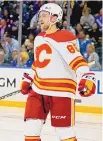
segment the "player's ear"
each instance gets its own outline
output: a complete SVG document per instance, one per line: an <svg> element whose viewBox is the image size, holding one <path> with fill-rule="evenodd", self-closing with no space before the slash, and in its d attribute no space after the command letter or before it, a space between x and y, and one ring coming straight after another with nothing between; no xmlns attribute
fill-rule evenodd
<svg viewBox="0 0 103 141"><path fill-rule="evenodd" d="M55 23L56 19L57 21L57 16L54 15L50 17L50 21L53 23Z"/></svg>

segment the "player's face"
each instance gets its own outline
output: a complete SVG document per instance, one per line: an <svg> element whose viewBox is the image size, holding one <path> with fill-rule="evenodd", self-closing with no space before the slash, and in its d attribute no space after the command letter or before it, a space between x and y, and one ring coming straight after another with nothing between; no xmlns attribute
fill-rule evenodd
<svg viewBox="0 0 103 141"><path fill-rule="evenodd" d="M43 11L42 10L39 14L39 20L40 26L42 31L46 31L50 26L50 16L49 12Z"/></svg>

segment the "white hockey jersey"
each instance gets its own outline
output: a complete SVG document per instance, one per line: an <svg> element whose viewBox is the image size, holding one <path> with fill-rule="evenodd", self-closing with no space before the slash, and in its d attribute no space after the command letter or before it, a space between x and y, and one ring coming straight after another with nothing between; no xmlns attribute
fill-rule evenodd
<svg viewBox="0 0 103 141"><path fill-rule="evenodd" d="M78 72L82 73L82 74L89 71L88 65L84 58L81 55L79 51L78 41L76 37L70 32L65 30L58 30L57 32L50 34L47 35L43 32L38 35L35 39L34 44L34 55L35 61L33 62L32 69L33 69L35 73L33 82L32 87L33 90L38 93L44 95L54 96L65 97L75 98L77 83L77 76Z"/></svg>

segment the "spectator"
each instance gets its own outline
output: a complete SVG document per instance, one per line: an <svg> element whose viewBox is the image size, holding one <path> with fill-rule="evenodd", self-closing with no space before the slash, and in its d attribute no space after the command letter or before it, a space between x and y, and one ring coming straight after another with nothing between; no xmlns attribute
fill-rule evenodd
<svg viewBox="0 0 103 141"><path fill-rule="evenodd" d="M5 42L5 40L2 40L1 43L1 47L4 51L6 54Z"/></svg>
<svg viewBox="0 0 103 141"><path fill-rule="evenodd" d="M11 60L12 58L11 62L11 66L17 66L18 60L18 51L17 50L13 50L11 54Z"/></svg>
<svg viewBox="0 0 103 141"><path fill-rule="evenodd" d="M3 49L0 49L0 66L4 65L5 58L5 54Z"/></svg>
<svg viewBox="0 0 103 141"><path fill-rule="evenodd" d="M80 48L80 51L84 58L87 59L87 49L86 49L88 44L91 43L91 40L86 38L86 34L85 30L81 30L83 31L80 31L78 35Z"/></svg>
<svg viewBox="0 0 103 141"><path fill-rule="evenodd" d="M29 58L26 63L25 65L28 67L32 67L31 66L34 60L34 47L33 49L34 46L31 42L30 45L31 43L31 48L28 53L29 57ZM26 52L26 49L24 45L23 44L20 50L22 52Z"/></svg>
<svg viewBox="0 0 103 141"><path fill-rule="evenodd" d="M92 29L89 33L89 35L92 41L96 43L100 40L99 39L103 38L102 37L102 34L99 30L99 28L97 24L98 23L94 23L92 26Z"/></svg>
<svg viewBox="0 0 103 141"><path fill-rule="evenodd" d="M8 20L9 14L9 13L8 9L4 9L3 14L5 19Z"/></svg>
<svg viewBox="0 0 103 141"><path fill-rule="evenodd" d="M30 27L31 29L35 29L38 23L38 13L36 13L33 17L30 22Z"/></svg>
<svg viewBox="0 0 103 141"><path fill-rule="evenodd" d="M25 47L27 50L28 51L32 49L34 44L34 39L35 37L33 33L30 33L28 37L28 39L26 39L24 43Z"/></svg>
<svg viewBox="0 0 103 141"><path fill-rule="evenodd" d="M87 49L86 51L87 46L91 41L91 40L96 43L96 50L100 56L101 56L101 48L102 35L101 37L102 31L102 8L101 1L77 1L71 0L70 3L70 10L72 11L69 11L70 15L70 23L69 30L75 34L76 34L79 39L80 46L80 50L83 56L87 59ZM12 53L15 54L14 56L16 56L15 49L18 53L19 44L18 47L13 47L12 43L8 42L4 37L5 33L7 32L11 35L13 39L18 39L18 33L19 19L20 7L19 2L15 1L9 2L11 1L3 1L5 2L0 2L0 42L3 50L4 50L6 62L8 58L8 63L16 67L17 63L16 61L11 62L12 58ZM40 7L43 3L47 3L51 1L23 1L23 14L22 33L22 42L23 46L25 45L24 53L26 51L29 57L29 58L25 64L25 65L22 66L31 66L32 61L34 60L33 41L35 37L40 31L40 29L38 21L38 11ZM59 25L59 27L61 30L63 26L63 29L67 29L67 19L68 19L67 15L68 1L61 1L61 2L54 0L56 1L54 2L60 3L61 7L62 7L64 12L63 21L61 24L61 28ZM87 39L87 34L89 34L90 39ZM27 35L32 32L34 34L30 34L30 37ZM82 17L82 10L84 15ZM84 28L86 32L84 34ZM91 13L93 14L91 16L90 12ZM102 60L102 57L99 59ZM98 28L99 25L99 30Z"/></svg>
<svg viewBox="0 0 103 141"><path fill-rule="evenodd" d="M75 30L76 28L76 32L77 38L79 33L79 32L83 30L83 26L79 23L77 24Z"/></svg>
<svg viewBox="0 0 103 141"><path fill-rule="evenodd" d="M95 17L95 22L98 24L100 32L102 29L102 15L103 9L100 9L100 13L96 16Z"/></svg>
<svg viewBox="0 0 103 141"><path fill-rule="evenodd" d="M64 20L62 25L62 29L67 29L67 24L68 26L67 20Z"/></svg>
<svg viewBox="0 0 103 141"><path fill-rule="evenodd" d="M6 33L4 38L5 42L5 47L6 53L10 55L12 52L12 51L16 50L19 51L19 43L16 39L12 38L12 36L10 34Z"/></svg>
<svg viewBox="0 0 103 141"><path fill-rule="evenodd" d="M76 35L76 33L75 29L71 26L69 28L71 32L75 35Z"/></svg>
<svg viewBox="0 0 103 141"><path fill-rule="evenodd" d="M24 1L23 6L23 13L26 13L27 12L27 8L28 8L26 3Z"/></svg>
<svg viewBox="0 0 103 141"><path fill-rule="evenodd" d="M63 8L63 15L66 16L67 16L67 8Z"/></svg>
<svg viewBox="0 0 103 141"><path fill-rule="evenodd" d="M40 9L41 3L41 1L35 1L31 2L29 7L31 12L32 10L34 14L38 12L37 11Z"/></svg>
<svg viewBox="0 0 103 141"><path fill-rule="evenodd" d="M95 48L93 43L89 44L88 43L87 48L88 62L88 63L92 64L90 66L90 70L101 70L101 66L99 62L99 57L97 53L95 52Z"/></svg>
<svg viewBox="0 0 103 141"><path fill-rule="evenodd" d="M94 1L88 1L90 0L84 2L87 3L87 8L88 6L91 10L91 14L93 15L97 14L100 9L102 6L102 1L98 0Z"/></svg>
<svg viewBox="0 0 103 141"><path fill-rule="evenodd" d="M12 27L11 31L12 29L11 33L13 38L18 39L18 27L17 22L15 23L13 23Z"/></svg>
<svg viewBox="0 0 103 141"><path fill-rule="evenodd" d="M34 46L34 43L30 42L28 43L27 52L28 52L32 50L33 50Z"/></svg>
<svg viewBox="0 0 103 141"><path fill-rule="evenodd" d="M34 44L32 43L30 43L29 48L29 52L28 53L29 57L33 62L34 60Z"/></svg>
<svg viewBox="0 0 103 141"><path fill-rule="evenodd" d="M13 19L11 19L12 17L9 12L9 10L5 8L3 12L3 17L6 21L8 26L9 25L14 21L10 21Z"/></svg>
<svg viewBox="0 0 103 141"><path fill-rule="evenodd" d="M95 20L93 16L90 14L91 10L90 8L87 8L83 10L83 15L80 20L80 22L84 27L87 23L87 25L92 26Z"/></svg>
<svg viewBox="0 0 103 141"><path fill-rule="evenodd" d="M26 63L25 66L27 67L31 67L33 62L34 61L30 58L29 58Z"/></svg>
<svg viewBox="0 0 103 141"><path fill-rule="evenodd" d="M10 27L7 26L7 23L5 19L1 19L0 22L0 40L3 40L4 38L5 31L6 33L9 29L10 31Z"/></svg>
<svg viewBox="0 0 103 141"><path fill-rule="evenodd" d="M22 57L21 61L21 65L25 66L26 67L31 67L32 64L34 60L34 48L33 50L34 44L33 43L29 43L31 44L31 48L27 54L27 52L25 46L26 45L22 45L21 50L20 48L21 55L21 59ZM23 55L23 53L24 53L24 54ZM23 58L24 58L24 59L23 60ZM26 58L27 58L27 59L26 60ZM23 61L24 60L26 61Z"/></svg>
<svg viewBox="0 0 103 141"><path fill-rule="evenodd" d="M71 0L70 2L70 6L72 10L72 13L70 18L70 22L73 27L78 23L80 22L80 18L82 14L82 10L84 5L84 2L82 1L75 0L77 1Z"/></svg>
<svg viewBox="0 0 103 141"><path fill-rule="evenodd" d="M26 64L29 59L29 56L27 52L25 51L21 51L20 54L20 62L21 66L23 66L27 67Z"/></svg>
<svg viewBox="0 0 103 141"><path fill-rule="evenodd" d="M14 15L13 19L14 21L18 21L19 20L19 16L20 10L18 6L16 6L15 9L15 11L13 15Z"/></svg>
<svg viewBox="0 0 103 141"><path fill-rule="evenodd" d="M0 21L3 17L2 12L2 8L0 6Z"/></svg>
<svg viewBox="0 0 103 141"><path fill-rule="evenodd" d="M14 38L17 39L18 39L18 33L19 19L19 15L20 11L19 13L20 10L18 6L16 6L15 11L13 14L13 18L12 29L11 28L12 32L13 33L11 33Z"/></svg>

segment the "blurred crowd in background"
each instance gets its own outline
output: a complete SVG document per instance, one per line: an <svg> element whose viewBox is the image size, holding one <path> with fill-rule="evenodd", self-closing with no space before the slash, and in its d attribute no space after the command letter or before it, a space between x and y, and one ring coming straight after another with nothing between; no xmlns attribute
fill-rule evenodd
<svg viewBox="0 0 103 141"><path fill-rule="evenodd" d="M18 1L0 1L0 67L31 67L31 65L35 57L33 52L34 44L34 40L36 36L40 31L40 28L38 22L38 11L41 6L45 3L52 2L54 2L58 4L62 7L64 13L62 22L60 28L62 30L69 28L69 29L73 34L77 36L79 42L80 50L80 51L83 56L88 62L88 63L95 62L90 67L91 70L101 70L102 68L102 11L103 13L102 5L102 1L88 1L82 0L84 1L73 0L69 1L69 4L68 3L68 1L62 1L50 0L48 1L23 1L23 5L22 22L21 27L22 25L22 43L21 47L19 44L18 37L19 22L20 12L20 2ZM68 25L68 14L70 17L70 25L69 27ZM68 6L70 4L70 7L68 11Z"/></svg>

